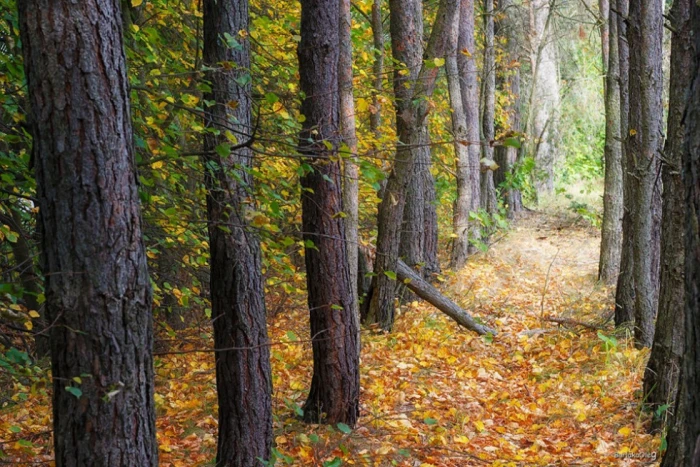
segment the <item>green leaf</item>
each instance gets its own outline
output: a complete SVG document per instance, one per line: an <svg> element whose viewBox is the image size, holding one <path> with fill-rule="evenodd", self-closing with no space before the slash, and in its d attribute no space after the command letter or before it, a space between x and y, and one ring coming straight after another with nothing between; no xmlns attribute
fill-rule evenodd
<svg viewBox="0 0 700 467"><path fill-rule="evenodd" d="M438 423L438 422L436 419L432 418L425 418L424 421L425 424L430 425L434 425Z"/></svg>
<svg viewBox="0 0 700 467"><path fill-rule="evenodd" d="M397 280L397 276L395 272L393 271L384 271L385 276L386 276L392 280Z"/></svg>
<svg viewBox="0 0 700 467"><path fill-rule="evenodd" d="M16 426L10 426L10 431L13 433L18 433L22 431L22 429L20 427Z"/></svg>
<svg viewBox="0 0 700 467"><path fill-rule="evenodd" d="M337 427L342 433L347 434L351 433L352 430L351 429L347 424L341 422L336 425Z"/></svg>
<svg viewBox="0 0 700 467"><path fill-rule="evenodd" d="M503 143L504 146L511 147L519 149L521 148L521 143L519 139L514 137L509 137L504 140Z"/></svg>
<svg viewBox="0 0 700 467"><path fill-rule="evenodd" d="M67 386L66 385L65 390L79 399L82 395L83 394L81 390L79 388L71 386Z"/></svg>
<svg viewBox="0 0 700 467"><path fill-rule="evenodd" d="M325 461L323 464L324 467L338 467L342 465L342 461L339 457L335 457L334 459L329 461Z"/></svg>
<svg viewBox="0 0 700 467"><path fill-rule="evenodd" d="M287 331L286 335L289 340L294 342L298 341L298 336L292 331Z"/></svg>
<svg viewBox="0 0 700 467"><path fill-rule="evenodd" d="M273 104L279 101L279 98L275 93L269 92L265 94L265 99L269 104Z"/></svg>

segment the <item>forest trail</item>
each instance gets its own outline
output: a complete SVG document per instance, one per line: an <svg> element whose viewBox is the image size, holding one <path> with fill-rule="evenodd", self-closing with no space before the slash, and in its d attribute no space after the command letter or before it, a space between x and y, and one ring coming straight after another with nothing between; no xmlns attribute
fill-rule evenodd
<svg viewBox="0 0 700 467"><path fill-rule="evenodd" d="M272 318L269 329L272 347L276 452L280 455L276 465L394 465L410 466L531 465L649 465L633 457L656 452L660 439L648 434L636 402L647 351L637 351L624 337L607 345L594 330L560 326L541 317L553 316L594 323L612 311L611 292L595 283L599 238L594 230L566 214L527 213L504 234L498 233L488 253L474 256L463 270L446 275L440 288L460 305L500 331L492 341L464 330L426 303L413 303L403 307L393 333L386 335L364 329L361 368L361 418L356 428L304 425L296 417L307 394L311 372L311 352L305 306L301 304ZM156 399L162 466L210 465L216 450L216 398L213 356L201 353L162 355L156 359ZM31 397L21 410L1 414L0 432L6 440L13 439L10 426L22 426L24 439L33 439L34 448L9 445L5 452L15 458L50 459L50 439L44 430L50 415L49 397ZM211 345L205 341L179 347L183 350ZM607 336L613 332L611 323L602 332Z"/></svg>

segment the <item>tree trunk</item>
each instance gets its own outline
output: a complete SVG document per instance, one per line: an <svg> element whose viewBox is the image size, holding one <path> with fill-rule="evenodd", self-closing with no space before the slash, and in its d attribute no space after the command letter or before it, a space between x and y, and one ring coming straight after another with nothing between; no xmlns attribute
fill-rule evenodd
<svg viewBox="0 0 700 467"><path fill-rule="evenodd" d="M332 424L342 422L354 427L359 415L359 371L358 334L353 291L348 267L344 219L337 214L344 211L341 194L341 168L338 160L340 107L338 74L340 53L339 28L340 11L339 2L331 0L302 0L301 39L298 48L300 87L305 96L300 113L306 117L299 139L299 150L304 155L305 173L301 178L302 192L302 227L304 233L308 296L314 364L314 370L309 395L304 405L304 418L307 422Z"/></svg>
<svg viewBox="0 0 700 467"><path fill-rule="evenodd" d="M622 243L623 191L622 152L622 137L620 127L620 71L617 32L617 16L613 13L610 17L610 25L603 30L601 26L601 33L604 37L609 36L607 72L605 76L605 102L606 130L604 154L605 170L604 209L600 258L599 265L599 280L606 284L611 285L616 282L619 274ZM600 0L601 8L609 6L607 0ZM607 18L609 11L604 13L601 9L601 14Z"/></svg>
<svg viewBox="0 0 700 467"><path fill-rule="evenodd" d="M604 77L604 91L606 96L608 83L607 77L609 68L611 41L615 40L611 33L610 14L610 0L599 0L599 19L598 17L601 40L601 55L602 59L601 64L602 74Z"/></svg>
<svg viewBox="0 0 700 467"><path fill-rule="evenodd" d="M495 43L505 43L505 56L502 60L505 64L502 71L496 74L497 81L496 85L507 98L507 103L504 109L507 114L507 118L504 127L499 129L499 133L512 133L519 134L521 130L520 66L519 39L517 35L521 27L515 16L518 10L511 0L499 1L500 19L495 24ZM518 149L510 146L496 146L494 153L496 163L499 167L494 173L494 183L499 194L504 202L507 217L511 219L515 217L515 213L523 210L521 193L515 181L515 173L518 156Z"/></svg>
<svg viewBox="0 0 700 467"><path fill-rule="evenodd" d="M350 285L353 297L354 314L356 318L355 328L360 331L360 320L358 288L358 269L359 237L358 233L359 223L359 174L357 162L357 144L353 84L351 26L352 21L350 0L340 0L339 43L339 69L338 73L340 97L340 125L343 141L348 148L350 154L342 154L344 174L342 187L346 242L347 258L350 277ZM360 339L358 333L358 355L360 350Z"/></svg>
<svg viewBox="0 0 700 467"><path fill-rule="evenodd" d="M462 268L467 260L468 254L474 249L469 240L476 241L481 239L480 227L477 222L470 222L469 213L478 211L480 207L480 148L478 79L475 56L476 50L474 35L474 0L460 0L456 58L459 81L461 105L464 116L464 136L466 144L466 153L460 153L464 147L456 148L456 171L457 197L454 204L453 217L454 240L451 258L451 268ZM450 92L450 99L456 98L456 89ZM453 113L459 104L451 102ZM447 69L448 80L454 72ZM458 123L461 117L452 115L453 119L457 118ZM458 136L455 130L453 121L453 132Z"/></svg>
<svg viewBox="0 0 700 467"><path fill-rule="evenodd" d="M616 288L615 311L615 327L630 326L634 323L635 295L634 291L632 243L633 244L631 212L627 204L632 197L631 182L631 173L629 159L629 153L626 143L629 137L629 46L627 36L627 19L629 8L629 0L610 0L617 4L618 38L618 43L620 82L620 130L623 142L622 148L623 192L623 236L620 269Z"/></svg>
<svg viewBox="0 0 700 467"><path fill-rule="evenodd" d="M632 219L632 231L633 274L635 291L635 342L638 347L651 347L653 340L658 294L658 271L660 228L660 185L657 181L660 167L660 153L662 149L663 95L662 45L663 35L663 0L650 0L645 2L630 1L628 39L630 50L629 93L639 98L630 100L629 125L629 138L627 142L632 197L626 200Z"/></svg>
<svg viewBox="0 0 700 467"><path fill-rule="evenodd" d="M128 88L122 38L119 1L74 3L65 1L29 0L18 3L25 69L32 112L33 151L40 211L38 228L42 234L42 265L46 280L46 316L51 325L51 346L53 389L54 456L56 466L158 465L153 388L151 293L141 229L140 210L133 154Z"/></svg>
<svg viewBox="0 0 700 467"><path fill-rule="evenodd" d="M695 467L700 466L700 377L700 236L698 229L700 222L700 81L699 77L700 51L700 6L695 2L691 2L691 26L695 43L694 58L689 70L692 74L692 89L685 99L688 103L684 119L686 130L682 155L682 166L685 191L685 324L685 338L680 381L680 393L677 399L675 421L668 437L668 449L662 463L662 467L689 466Z"/></svg>
<svg viewBox="0 0 700 467"><path fill-rule="evenodd" d="M203 0L204 64L215 69L207 74L212 89L204 98L215 102L208 112L207 127L220 131L206 133L204 142L205 158L211 273L210 284L215 347L219 349L234 348L241 349L216 352L217 393L219 405L219 426L217 466L258 466L257 457L268 459L272 443L271 376L260 246L257 237L248 225L253 181L248 169L252 166L253 154L249 147L233 149L225 133L232 133L241 145L251 138L251 85L240 78L248 76L250 64L249 42L240 36L239 31L248 31L248 2L221 2L217 0ZM233 48L223 38L227 35L236 37L240 44Z"/></svg>
<svg viewBox="0 0 700 467"><path fill-rule="evenodd" d="M495 120L495 98L496 70L494 40L494 17L495 13L493 0L484 0L484 32L485 36L484 55L482 74L482 100L483 105L482 118L482 127L483 143L481 146L483 159L494 160ZM481 208L490 214L494 214L498 208L493 174L493 170L489 169L482 172L481 183Z"/></svg>
<svg viewBox="0 0 700 467"><path fill-rule="evenodd" d="M392 277L397 264L406 190L414 168L414 152L410 149L421 145L422 137L421 128L429 110L427 99L432 95L438 72L436 67L421 66L417 79L413 80L402 75L402 70L397 68L394 75L394 87L396 99L396 120L398 140L395 163L387 183L386 190L379 208L377 250L370 307L367 317L368 322L378 322L384 330L390 331L394 322L394 295L395 283ZM423 20L415 15L418 10L414 2L403 0L390 0L392 48L395 60L406 63L405 56L420 49L420 36L415 35L419 26L415 22ZM428 46L424 55L426 63L443 56L446 49L445 31L457 12L457 0L442 0L438 10Z"/></svg>
<svg viewBox="0 0 700 467"><path fill-rule="evenodd" d="M663 189L660 288L659 307L653 346L644 377L644 391L647 403L654 409L665 404L673 405L677 394L678 378L683 354L684 332L684 279L683 274L685 257L684 230L686 207L684 201L684 189L682 177L682 157L685 129L682 121L692 78L695 49L690 22L690 0L675 0L670 15L674 32L672 38L668 128L662 169ZM654 418L653 427L661 428L663 420Z"/></svg>
<svg viewBox="0 0 700 467"><path fill-rule="evenodd" d="M377 140L381 135L380 127L381 125L381 103L378 97L382 94L383 88L384 62L384 40L381 7L382 0L373 0L371 18L372 22L373 40L375 59L373 66L374 81L373 98L373 108L370 114L370 127L374 135Z"/></svg>

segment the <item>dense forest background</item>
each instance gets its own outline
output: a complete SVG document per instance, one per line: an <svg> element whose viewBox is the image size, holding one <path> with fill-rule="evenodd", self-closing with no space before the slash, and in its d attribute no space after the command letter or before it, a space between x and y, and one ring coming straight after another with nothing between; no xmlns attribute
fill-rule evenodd
<svg viewBox="0 0 700 467"><path fill-rule="evenodd" d="M665 460L663 465L691 465L698 428L696 267L697 156L694 144L697 8L694 2L603 0L308 0L298 1L143 0L86 3L0 0L0 384L0 462L66 465L522 465L635 463Z"/></svg>

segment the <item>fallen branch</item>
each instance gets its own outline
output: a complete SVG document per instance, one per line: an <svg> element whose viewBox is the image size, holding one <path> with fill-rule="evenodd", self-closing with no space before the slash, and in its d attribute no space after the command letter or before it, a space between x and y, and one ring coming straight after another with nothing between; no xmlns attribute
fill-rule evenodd
<svg viewBox="0 0 700 467"><path fill-rule="evenodd" d="M543 319L546 321L557 323L561 325L578 326L593 330L599 330L604 329L604 325L599 324L595 323L588 323L568 318L558 317L544 317Z"/></svg>
<svg viewBox="0 0 700 467"><path fill-rule="evenodd" d="M462 326L481 335L489 334L496 335L497 331L487 326L477 323L472 316L422 278L411 268L402 261L400 259L397 263L397 278L419 297L425 300L447 315Z"/></svg>

